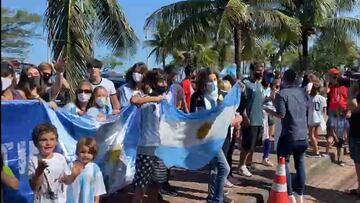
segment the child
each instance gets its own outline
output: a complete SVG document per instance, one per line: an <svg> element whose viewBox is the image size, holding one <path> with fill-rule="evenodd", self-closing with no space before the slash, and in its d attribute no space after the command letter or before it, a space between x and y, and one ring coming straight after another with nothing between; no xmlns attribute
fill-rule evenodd
<svg viewBox="0 0 360 203"><path fill-rule="evenodd" d="M158 103L163 99L162 95L166 92L167 87L167 83L164 76L161 71L156 71L152 70L152 71L147 72L144 78L144 88L143 92L148 96L141 96L135 95L130 100L131 104L141 105L140 138L137 153L134 179L135 191L133 199L133 203L139 203L143 202L144 190L152 183L154 183L152 187L148 188L152 190L149 196L150 202L157 202L159 197L160 189L162 184L167 181L167 171L163 162L155 156L155 150L160 144L159 132L160 118L160 107Z"/></svg>
<svg viewBox="0 0 360 203"><path fill-rule="evenodd" d="M321 123L325 123L323 116L324 115L326 114L326 106L327 108L326 100L323 96L319 95L320 89L320 82L313 82L312 88L310 92L310 98L308 108L308 120L309 136L311 144L313 148L313 154L309 155L310 156L317 158L321 157L319 152L318 141L317 139L319 127L321 126Z"/></svg>
<svg viewBox="0 0 360 203"><path fill-rule="evenodd" d="M78 157L78 161L85 167L80 174L75 180L68 188L67 199L67 203L99 203L100 196L106 193L102 172L96 163L93 163L98 151L97 142L92 138L81 138L77 144L76 153Z"/></svg>
<svg viewBox="0 0 360 203"><path fill-rule="evenodd" d="M40 203L46 202L59 203L66 203L66 189L64 184L68 185L71 184L80 173L83 167L80 163L74 164L71 172L63 155L54 152L58 139L58 135L56 127L49 123L44 123L35 127L32 133L32 141L39 151L39 153L30 157L28 167L29 182L34 194L33 202Z"/></svg>
<svg viewBox="0 0 360 203"><path fill-rule="evenodd" d="M331 120L330 125L330 135L328 138L328 144L326 150L327 155L331 144L335 141L337 149L337 162L340 166L344 166L344 162L342 161L343 151L343 146L346 139L347 141L347 137L349 129L349 124L345 116L345 112L339 111L336 117Z"/></svg>
<svg viewBox="0 0 360 203"><path fill-rule="evenodd" d="M94 102L92 107L88 109L87 114L88 115L93 118L97 120L99 122L105 121L107 115L111 115L112 114L112 110L110 106L108 105L109 97L106 88L102 87L103 86L98 86L93 90L93 94Z"/></svg>

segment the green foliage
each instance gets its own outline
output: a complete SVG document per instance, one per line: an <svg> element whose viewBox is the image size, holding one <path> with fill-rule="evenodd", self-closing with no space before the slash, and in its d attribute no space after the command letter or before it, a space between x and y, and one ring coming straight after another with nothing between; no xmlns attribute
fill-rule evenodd
<svg viewBox="0 0 360 203"><path fill-rule="evenodd" d="M157 31L152 34L153 39L147 40L144 42L145 46L153 48L150 52L149 57L152 55L155 55L155 60L157 64L162 63L164 69L165 67L165 61L168 55L172 52L173 46L172 31L168 25L163 22L159 22L157 26Z"/></svg>
<svg viewBox="0 0 360 203"><path fill-rule="evenodd" d="M107 69L113 70L122 66L123 64L122 59L122 55L118 53L113 53L115 54L111 54L107 55L101 59L103 63L103 66Z"/></svg>
<svg viewBox="0 0 360 203"><path fill-rule="evenodd" d="M1 45L2 51L5 55L10 56L8 55L14 56L17 58L26 58L28 51L29 46L31 46L31 43L29 43L29 39L33 37L37 36L34 30L36 26L37 26L41 19L39 15L29 13L23 10L12 10L1 7Z"/></svg>
<svg viewBox="0 0 360 203"><path fill-rule="evenodd" d="M136 49L136 44L138 40L116 0L61 0L48 0L48 7L45 14L46 26L48 30L48 38L52 51L54 59L61 57L67 59L66 68L66 74L72 90L76 88L78 82L82 80L86 74L86 60L93 55L94 43L96 41L103 43L112 48L114 52L118 53L122 55L133 54Z"/></svg>
<svg viewBox="0 0 360 203"><path fill-rule="evenodd" d="M313 70L320 71L318 72L324 71L330 67L344 65L348 67L352 68L354 60L360 59L360 50L358 46L344 33L341 35L332 35L330 36L326 34L321 35L318 40L315 46L311 52L312 60L312 66Z"/></svg>

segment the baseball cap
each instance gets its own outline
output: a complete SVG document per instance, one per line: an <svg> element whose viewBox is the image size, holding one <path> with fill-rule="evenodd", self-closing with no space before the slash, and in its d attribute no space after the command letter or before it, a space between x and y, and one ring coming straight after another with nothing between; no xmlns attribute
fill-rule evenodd
<svg viewBox="0 0 360 203"><path fill-rule="evenodd" d="M328 74L335 76L337 76L341 73L340 72L337 67L333 67L328 70Z"/></svg>

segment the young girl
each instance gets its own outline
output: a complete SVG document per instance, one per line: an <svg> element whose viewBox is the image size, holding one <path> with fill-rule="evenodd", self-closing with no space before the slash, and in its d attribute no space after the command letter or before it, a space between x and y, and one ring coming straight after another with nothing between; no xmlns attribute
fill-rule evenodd
<svg viewBox="0 0 360 203"><path fill-rule="evenodd" d="M54 151L58 141L58 135L56 127L49 123L41 124L35 127L32 133L32 141L39 151L39 154L30 157L28 165L28 173L30 186L34 193L33 203L46 203L50 202L55 203L66 203L66 185L71 184L80 173L83 168L82 164L76 163L70 171L64 156Z"/></svg>
<svg viewBox="0 0 360 203"><path fill-rule="evenodd" d="M311 144L313 148L313 154L309 156L317 157L321 157L319 152L318 141L317 139L318 135L318 131L321 124L325 122L323 117L326 113L326 106L327 108L326 100L323 96L319 95L320 89L320 82L313 82L313 84L312 88L310 92L310 103L308 109L308 118L309 136Z"/></svg>
<svg viewBox="0 0 360 203"><path fill-rule="evenodd" d="M91 83L87 81L81 81L76 91L76 98L74 102L70 103L67 104L64 108L71 113L77 115L81 116L86 114L91 105L92 94L92 90Z"/></svg>
<svg viewBox="0 0 360 203"><path fill-rule="evenodd" d="M121 107L122 108L127 106L130 105L130 100L132 96L142 94L141 86L142 84L143 78L148 69L145 63L141 62L137 62L139 63L134 64L126 73L125 77L126 83L118 88L118 95Z"/></svg>
<svg viewBox="0 0 360 203"><path fill-rule="evenodd" d="M101 122L105 120L107 115L111 115L112 114L112 110L110 106L107 105L108 103L109 98L107 90L103 87L101 86L97 86L93 91L93 96L94 100L93 103L93 107L89 108L86 114L95 119L99 122Z"/></svg>
<svg viewBox="0 0 360 203"><path fill-rule="evenodd" d="M167 179L167 173L165 165L160 159L155 156L155 150L160 144L159 132L160 116L160 107L158 103L163 99L163 96L167 89L167 83L164 74L160 71L153 71L146 72L148 73L145 75L143 92L147 94L146 96L133 96L130 100L132 104L141 105L141 122L140 120L141 133L137 151L135 174L134 178L135 192L133 199L133 203L139 203L143 202L144 191L152 182L154 187L150 187L149 197L152 202L157 202L161 186Z"/></svg>
<svg viewBox="0 0 360 203"><path fill-rule="evenodd" d="M76 153L78 157L78 161L85 167L80 174L75 180L68 188L67 199L67 203L99 203L100 196L106 193L102 172L97 164L93 162L97 154L98 150L97 144L94 138L81 138L77 144Z"/></svg>

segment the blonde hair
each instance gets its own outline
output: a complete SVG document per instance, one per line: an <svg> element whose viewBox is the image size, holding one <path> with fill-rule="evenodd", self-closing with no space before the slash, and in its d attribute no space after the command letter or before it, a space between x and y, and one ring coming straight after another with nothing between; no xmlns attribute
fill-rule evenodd
<svg viewBox="0 0 360 203"><path fill-rule="evenodd" d="M231 88L232 87L230 82L227 80L221 80L218 85L219 89L224 91L228 92Z"/></svg>
<svg viewBox="0 0 360 203"><path fill-rule="evenodd" d="M98 152L98 147L96 142L94 138L84 137L80 139L77 144L76 151L76 155L78 155L80 151L80 148L83 146L85 146L89 148L89 152L93 155L93 158L94 160Z"/></svg>

